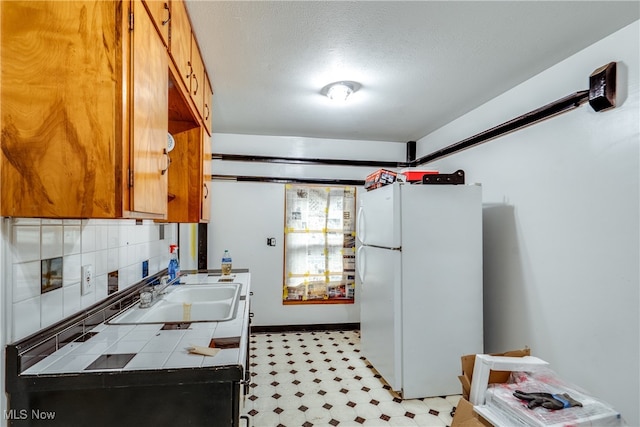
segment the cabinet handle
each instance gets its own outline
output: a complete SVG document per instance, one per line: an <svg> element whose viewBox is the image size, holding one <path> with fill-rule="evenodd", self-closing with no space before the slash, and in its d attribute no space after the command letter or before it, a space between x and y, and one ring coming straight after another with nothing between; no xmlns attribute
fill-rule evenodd
<svg viewBox="0 0 640 427"><path fill-rule="evenodd" d="M164 5L164 9L167 10L168 17L166 20L162 21L162 24L163 26L168 24L170 22L171 18L171 12L168 3L165 2Z"/></svg>
<svg viewBox="0 0 640 427"><path fill-rule="evenodd" d="M203 184L205 189L206 189L206 192L204 196L204 199L207 199L209 194L209 192L208 187L206 183Z"/></svg>
<svg viewBox="0 0 640 427"><path fill-rule="evenodd" d="M253 318L254 317L254 313L252 312L250 312L249 315L250 318Z"/></svg>
<svg viewBox="0 0 640 427"><path fill-rule="evenodd" d="M171 159L168 153L166 148L164 149L163 150L163 155L166 156L167 161L166 163L166 167L161 171L161 175L163 175L167 172L169 167L171 163Z"/></svg>
<svg viewBox="0 0 640 427"><path fill-rule="evenodd" d="M209 115L210 111L208 106L206 103L205 106L204 106L206 110L205 120L209 121Z"/></svg>
<svg viewBox="0 0 640 427"><path fill-rule="evenodd" d="M196 75L192 72L193 79L194 79L196 84L196 88L194 90L193 95L196 95L199 87L199 84L197 79L197 75Z"/></svg>
<svg viewBox="0 0 640 427"><path fill-rule="evenodd" d="M186 76L187 79L190 78L193 73L193 68L190 60L187 62L188 72Z"/></svg>

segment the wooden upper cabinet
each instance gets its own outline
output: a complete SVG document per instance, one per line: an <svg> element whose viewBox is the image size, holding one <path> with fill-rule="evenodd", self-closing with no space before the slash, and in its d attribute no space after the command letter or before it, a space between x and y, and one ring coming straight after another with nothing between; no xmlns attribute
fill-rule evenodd
<svg viewBox="0 0 640 427"><path fill-rule="evenodd" d="M203 173L202 180L203 180L202 187L202 203L201 201L202 209L200 222L208 222L211 218L211 186L212 164L212 150L211 139L207 133L203 131L202 134L202 169Z"/></svg>
<svg viewBox="0 0 640 427"><path fill-rule="evenodd" d="M118 126L121 120L122 49L118 26L122 25L122 9L112 2L2 1L0 5L1 25L1 125L2 129L1 186L0 211L3 216L82 218L87 217L116 217L121 213L120 196L122 191L121 130Z"/></svg>
<svg viewBox="0 0 640 427"><path fill-rule="evenodd" d="M179 73L182 84L184 84L189 91L192 68L191 65L191 27L186 8L182 0L172 0L170 5L171 9L171 17L170 36L169 51Z"/></svg>
<svg viewBox="0 0 640 427"><path fill-rule="evenodd" d="M198 113L201 118L204 118L203 110L205 86L205 71L203 61L201 57L195 37L192 34L191 51L191 56L190 63L192 71L191 73L190 90L190 95L196 107Z"/></svg>
<svg viewBox="0 0 640 427"><path fill-rule="evenodd" d="M168 46L169 40L169 29L171 17L169 2L169 0L144 0L144 4L145 4L150 16L151 16L157 31L160 35L165 46Z"/></svg>
<svg viewBox="0 0 640 427"><path fill-rule="evenodd" d="M203 108L203 117L202 117L207 134L210 136L212 132L212 99L213 93L210 81L207 74L205 72L205 89L203 93L204 97Z"/></svg>
<svg viewBox="0 0 640 427"><path fill-rule="evenodd" d="M211 157L210 141L196 116L196 112L189 107L189 94L179 89L174 74L170 72L169 97L169 130L175 140L175 147L170 153L172 161L172 165L168 172L169 178L168 214L167 221L195 223L209 220L209 214L207 210L210 200L208 192L210 185L205 188L206 180L210 179L211 170L205 171L207 164L204 150L208 150L209 165Z"/></svg>
<svg viewBox="0 0 640 427"><path fill-rule="evenodd" d="M164 2L149 0L97 1L26 1L0 1L0 64L1 70L0 215L5 216L47 218L144 218L196 223L202 219L205 189L203 185L203 137L206 127L204 93L209 91L204 65L191 65L192 32L182 1L170 1L172 35L168 44L174 54L183 53L187 74L171 61L161 31L166 25L158 24L158 12L165 12ZM177 134L176 140L183 148L167 153L168 131ZM173 45L182 33L182 49ZM199 106L191 95L192 83ZM171 188L178 189L171 203ZM191 81L192 67L197 76Z"/></svg>
<svg viewBox="0 0 640 427"><path fill-rule="evenodd" d="M1 123L2 131L0 169L1 173L0 212L2 216L70 218L164 218L166 214L166 178L161 174L166 165L167 117L167 73L166 50L141 2L99 1L0 1L1 29ZM163 206L144 198L162 198ZM130 6L133 13L133 21L129 17Z"/></svg>
<svg viewBox="0 0 640 427"><path fill-rule="evenodd" d="M133 211L165 215L167 211L167 175L171 160L167 151L168 130L168 59L165 46L156 31L151 18L146 12L140 0L133 0L133 28L130 32L132 43L130 106L132 106L131 123L131 135L132 171L129 184L131 188L131 207Z"/></svg>

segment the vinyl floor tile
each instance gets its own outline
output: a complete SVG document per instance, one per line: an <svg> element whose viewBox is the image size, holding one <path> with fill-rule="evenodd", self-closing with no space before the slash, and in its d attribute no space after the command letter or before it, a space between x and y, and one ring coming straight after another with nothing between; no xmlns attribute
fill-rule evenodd
<svg viewBox="0 0 640 427"><path fill-rule="evenodd" d="M261 333L251 335L250 358L251 381L242 412L250 417L252 427L402 426L439 427L449 426L459 395L403 400L393 393L360 353L360 331L315 331L317 332Z"/></svg>

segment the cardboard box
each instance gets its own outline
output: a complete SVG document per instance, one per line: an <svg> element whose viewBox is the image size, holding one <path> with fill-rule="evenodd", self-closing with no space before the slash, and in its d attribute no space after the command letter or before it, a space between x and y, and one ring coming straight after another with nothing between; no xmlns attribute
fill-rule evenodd
<svg viewBox="0 0 640 427"><path fill-rule="evenodd" d="M468 400L470 391L475 362L476 354L461 356L462 374L458 377L462 386L462 397L458 403L452 422L451 427L492 427L492 424L474 411L473 406ZM496 383L504 383L508 381L511 371L491 371L489 378L489 384ZM491 356L521 357L530 356L530 348L509 351L502 353L492 353Z"/></svg>
<svg viewBox="0 0 640 427"><path fill-rule="evenodd" d="M462 373L463 374L458 377L462 386L462 392L463 398L468 400L469 396L476 355L472 354L473 355L466 355L461 357ZM510 375L510 371L491 371L488 384L508 382L507 381ZM522 357L531 355L529 347L524 349L508 351L503 353L491 353L492 356Z"/></svg>
<svg viewBox="0 0 640 427"><path fill-rule="evenodd" d="M456 411L452 420L451 427L493 427L492 424L474 411L473 405L464 398L461 398L456 407Z"/></svg>
<svg viewBox="0 0 640 427"><path fill-rule="evenodd" d="M391 184L395 182L397 178L397 173L392 171L383 169L380 169L370 174L366 177L364 189L368 191L381 187L381 186Z"/></svg>
<svg viewBox="0 0 640 427"><path fill-rule="evenodd" d="M405 177L406 182L422 182L423 176L426 175L430 175L439 174L439 171L435 170L419 170L408 169L404 170L401 170L401 172Z"/></svg>

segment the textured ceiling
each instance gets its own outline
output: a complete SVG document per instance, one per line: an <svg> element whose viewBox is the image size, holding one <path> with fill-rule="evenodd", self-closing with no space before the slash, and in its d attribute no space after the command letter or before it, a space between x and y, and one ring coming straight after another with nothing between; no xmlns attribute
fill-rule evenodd
<svg viewBox="0 0 640 427"><path fill-rule="evenodd" d="M214 88L213 113L214 132L269 135L280 135L405 142L418 139L640 17L640 3L636 1L617 2L609 1L468 1L349 1L223 1L187 0L187 8ZM344 104L337 105L319 94L322 87L336 80L355 80L363 87ZM584 70L585 90L591 70Z"/></svg>

